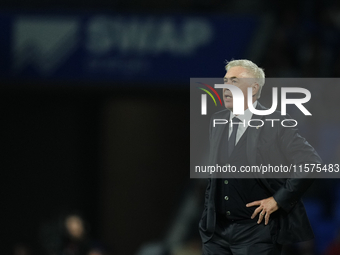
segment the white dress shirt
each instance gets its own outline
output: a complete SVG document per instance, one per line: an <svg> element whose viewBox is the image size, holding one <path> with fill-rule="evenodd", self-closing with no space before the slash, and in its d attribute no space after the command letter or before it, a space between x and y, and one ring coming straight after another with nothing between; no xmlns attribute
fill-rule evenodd
<svg viewBox="0 0 340 255"><path fill-rule="evenodd" d="M247 129L249 120L252 118L253 113L252 113L249 109L249 108L244 111L244 115L234 115L232 111L230 114L229 123L231 123L231 120L235 117L237 117L242 122L239 122L238 129L237 131L235 145L236 145L246 130ZM234 125L229 125L229 139L232 132L233 128ZM256 100L253 104L253 105L255 109L257 105L257 101Z"/></svg>

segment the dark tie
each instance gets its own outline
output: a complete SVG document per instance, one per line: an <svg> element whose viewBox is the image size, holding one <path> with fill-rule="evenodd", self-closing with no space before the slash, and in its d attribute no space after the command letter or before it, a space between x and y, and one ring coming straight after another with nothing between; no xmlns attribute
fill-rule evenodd
<svg viewBox="0 0 340 255"><path fill-rule="evenodd" d="M236 136L238 127L240 121L241 120L236 117L235 116L232 120L233 124L232 127L233 129L230 137L228 143L228 156L230 157L231 154L234 149L236 140Z"/></svg>

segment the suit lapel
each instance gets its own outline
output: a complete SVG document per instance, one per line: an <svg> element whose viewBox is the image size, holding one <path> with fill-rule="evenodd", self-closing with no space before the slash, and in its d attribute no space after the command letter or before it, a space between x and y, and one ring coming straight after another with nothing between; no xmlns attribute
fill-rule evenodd
<svg viewBox="0 0 340 255"><path fill-rule="evenodd" d="M214 145L212 153L210 154L212 157L210 160L210 165L214 165L214 163L216 163L218 159L220 144L222 141L223 134L224 128L227 128L229 127L229 124L225 124L227 125L219 125L215 127L215 135L212 136L214 139L211 144L210 146ZM216 173L213 173L211 180L211 196L215 198L216 186L217 177L216 179ZM231 111L226 111L226 114L222 117L225 119L229 122L230 112ZM228 129L227 129L227 133L228 131Z"/></svg>
<svg viewBox="0 0 340 255"><path fill-rule="evenodd" d="M218 159L220 144L222 141L223 134L224 128L227 128L227 133L228 131L229 124L224 124L226 125L218 125L214 128L216 133L212 136L214 140L211 144L211 146L215 146L212 148L214 153L210 154L213 158L211 158L211 164L212 166L214 162L216 163ZM229 122L230 112L231 111L226 111L226 114L222 117L225 119Z"/></svg>
<svg viewBox="0 0 340 255"><path fill-rule="evenodd" d="M256 152L259 135L263 128L264 127L248 127L247 146L247 158L250 165L256 165ZM256 109L263 110L267 109L264 107L258 102L257 105ZM253 114L252 119L261 119L261 120L265 117ZM253 124L252 124L253 126L255 125Z"/></svg>
<svg viewBox="0 0 340 255"><path fill-rule="evenodd" d="M259 135L263 128L264 127L248 127L247 144L247 157L248 161L251 165L255 165L256 163L256 151L258 139ZM212 136L214 140L211 144L211 145L215 146L211 149L214 151L210 155L213 157L210 159L210 163L217 162L218 153L220 146L221 141L222 143L222 136L225 125L217 125L215 129L216 134ZM258 101L256 108L256 109L261 110L265 110L268 108L263 107ZM261 119L261 120L265 117L253 114L252 119ZM224 118L225 119L229 120L230 115L230 111L226 111Z"/></svg>

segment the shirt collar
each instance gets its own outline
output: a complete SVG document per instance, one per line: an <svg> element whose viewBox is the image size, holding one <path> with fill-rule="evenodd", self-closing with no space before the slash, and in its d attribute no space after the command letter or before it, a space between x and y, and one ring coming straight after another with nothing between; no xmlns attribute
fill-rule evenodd
<svg viewBox="0 0 340 255"><path fill-rule="evenodd" d="M234 115L232 111L230 111L230 119L228 120L232 120L235 116L236 117L242 121L243 123L244 119L247 124L248 122L252 117L253 113L249 110L249 108L244 111L244 115ZM256 108L257 104L257 100L253 103L253 107Z"/></svg>

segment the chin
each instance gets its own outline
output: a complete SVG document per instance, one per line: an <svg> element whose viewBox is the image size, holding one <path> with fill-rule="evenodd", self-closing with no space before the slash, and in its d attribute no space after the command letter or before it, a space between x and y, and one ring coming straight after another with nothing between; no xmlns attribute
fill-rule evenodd
<svg viewBox="0 0 340 255"><path fill-rule="evenodd" d="M230 110L234 109L233 108L233 103L227 102L225 102L225 107Z"/></svg>

